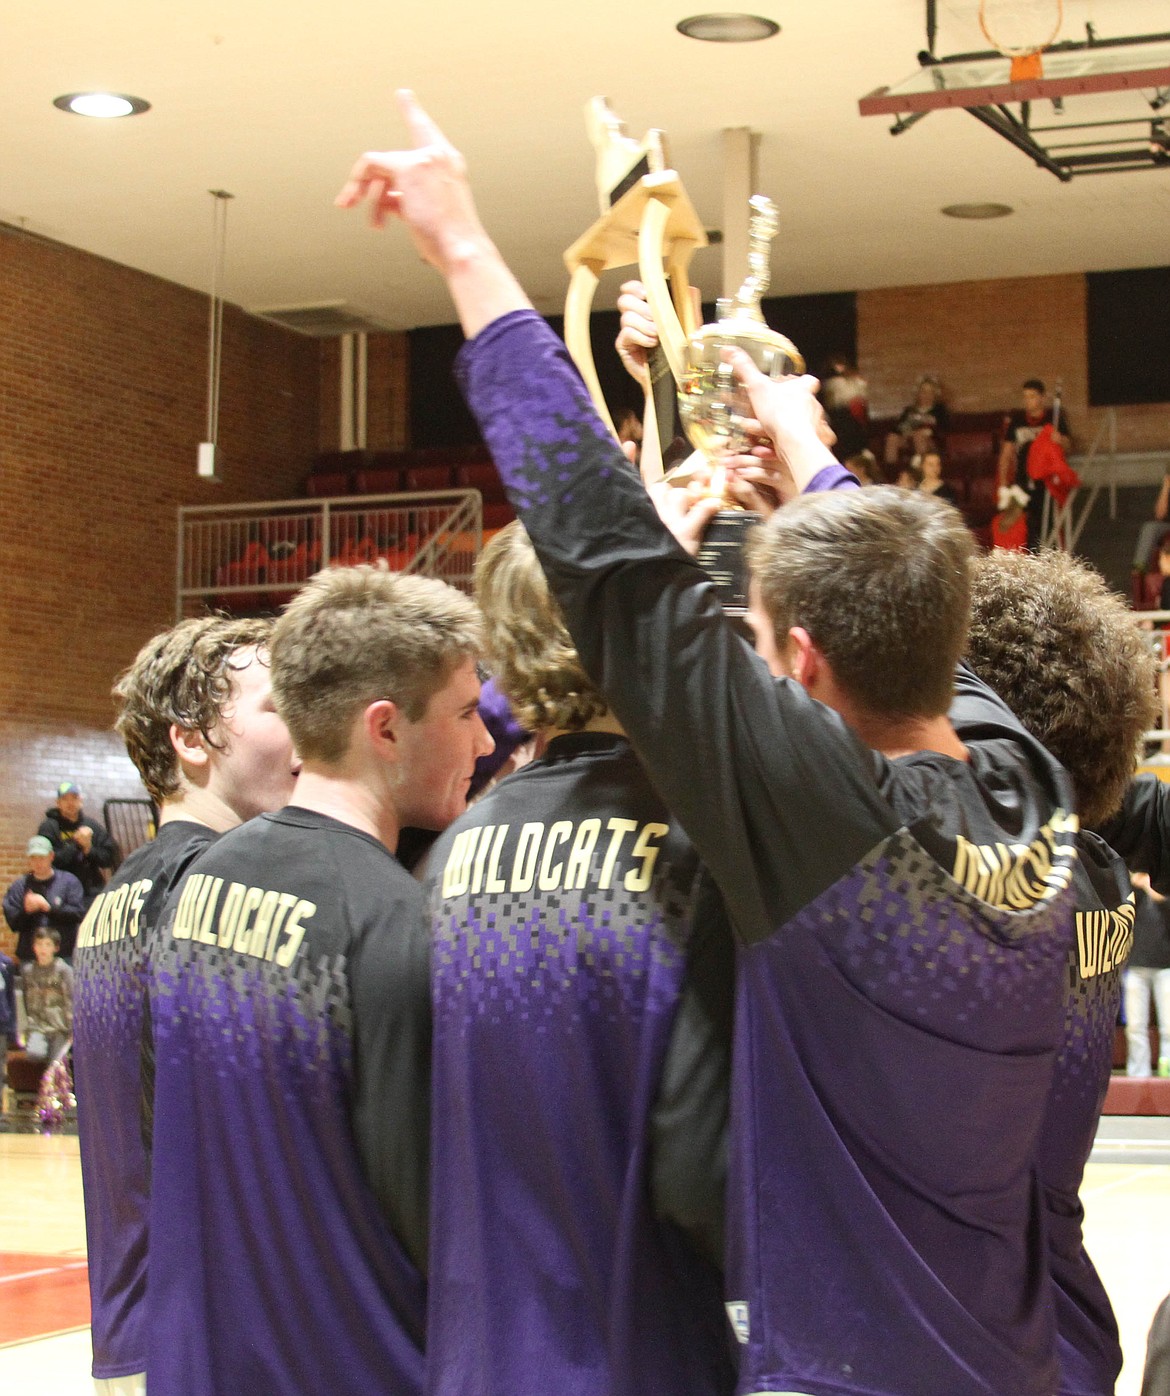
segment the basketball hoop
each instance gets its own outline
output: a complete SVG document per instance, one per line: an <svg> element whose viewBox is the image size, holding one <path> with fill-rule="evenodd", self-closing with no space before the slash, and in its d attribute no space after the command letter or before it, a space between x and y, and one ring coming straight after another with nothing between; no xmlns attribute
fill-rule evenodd
<svg viewBox="0 0 1170 1396"><path fill-rule="evenodd" d="M1036 79L1043 77L1042 53L1058 37L1063 21L1063 0L980 0L979 25L988 42L1011 61L1010 80L1014 82Z"/></svg>

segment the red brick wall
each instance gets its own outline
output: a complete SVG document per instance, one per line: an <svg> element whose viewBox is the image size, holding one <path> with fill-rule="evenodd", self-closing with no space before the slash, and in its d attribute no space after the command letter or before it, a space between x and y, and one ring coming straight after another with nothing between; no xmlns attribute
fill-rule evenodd
<svg viewBox="0 0 1170 1396"><path fill-rule="evenodd" d="M203 295L81 252L0 227L0 518L4 543L0 562L0 886L25 869L24 849L58 781L71 776L84 786L88 811L98 816L105 798L141 795L137 777L111 731L110 685L146 638L173 621L177 506L298 496L317 444L320 344L227 307L224 319L219 482L199 481L195 472L196 447L205 434L208 302Z"/></svg>
<svg viewBox="0 0 1170 1396"><path fill-rule="evenodd" d="M869 380L871 413L877 417L895 414L911 399L914 382L922 372L937 372L944 384L948 403L955 411L989 411L1017 406L1021 382L1037 376L1051 386L1062 377L1065 402L1080 449L1088 449L1105 412L1087 407L1086 282L1081 274L1068 275L884 289L857 293L859 370ZM1118 449L1153 450L1170 447L1170 403L1117 408Z"/></svg>

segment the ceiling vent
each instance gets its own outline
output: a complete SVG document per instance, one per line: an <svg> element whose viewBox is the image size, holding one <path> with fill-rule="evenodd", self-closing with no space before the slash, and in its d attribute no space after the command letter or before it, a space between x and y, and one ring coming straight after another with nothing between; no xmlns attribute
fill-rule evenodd
<svg viewBox="0 0 1170 1396"><path fill-rule="evenodd" d="M330 337L356 333L373 333L386 332L390 327L376 321L359 310L342 301L330 301L316 304L255 309L250 313L307 336Z"/></svg>

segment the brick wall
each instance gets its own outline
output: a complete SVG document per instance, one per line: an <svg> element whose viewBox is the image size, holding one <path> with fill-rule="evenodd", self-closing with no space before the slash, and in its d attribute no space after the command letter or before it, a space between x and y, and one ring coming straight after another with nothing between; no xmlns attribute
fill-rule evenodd
<svg viewBox="0 0 1170 1396"><path fill-rule="evenodd" d="M228 306L224 319L219 482L200 481L195 474L196 445L206 434L207 297L82 252L0 227L0 522L4 543L0 567L0 886L25 869L24 847L60 779L77 778L95 816L106 798L142 795L136 775L111 731L110 685L145 640L173 619L177 506L298 496L317 447L320 345Z"/></svg>
<svg viewBox="0 0 1170 1396"><path fill-rule="evenodd" d="M911 399L914 382L923 371L936 372L944 382L948 404L955 411L990 411L1018 406L1019 386L1028 377L1039 377L1051 387L1057 378L1063 378L1064 398L1079 448L1087 449L1105 415L1103 409L1087 409L1086 278L1078 274L884 289L857 293L859 368L869 382L871 414L878 417L895 414ZM1170 403L1116 408L1118 449L1153 450L1170 447Z"/></svg>

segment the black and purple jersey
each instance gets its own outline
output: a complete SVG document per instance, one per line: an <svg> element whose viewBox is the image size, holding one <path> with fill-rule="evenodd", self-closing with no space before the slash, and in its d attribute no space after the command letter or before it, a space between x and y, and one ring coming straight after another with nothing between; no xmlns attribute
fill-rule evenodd
<svg viewBox="0 0 1170 1396"><path fill-rule="evenodd" d="M253 820L219 840L190 870L168 903L149 973L156 1057L147 1380L152 1396L290 1396L344 1389L348 1396L413 1396L422 1391L429 1059L429 956L419 888L381 843L356 828L308 810L291 807Z"/></svg>
<svg viewBox="0 0 1170 1396"><path fill-rule="evenodd" d="M500 318L462 351L460 370L468 400L537 551L585 666L602 688L652 779L720 886L739 938L729 1200L728 1307L741 1348L739 1391L803 1392L813 1396L1049 1396L1057 1384L1053 1308L1046 1263L1037 1143L1063 1027L1076 825L1068 776L979 681L962 673L951 719L970 756L966 762L926 750L892 761L865 747L840 719L788 679L775 679L728 623L705 576L668 535L594 410L560 342L532 311Z"/></svg>
<svg viewBox="0 0 1170 1396"><path fill-rule="evenodd" d="M79 930L73 960L75 974L73 1064L77 1096L91 1301L94 1378L107 1379L144 1372L146 1364L145 1298L147 1279L149 1191L149 1124L142 1056L149 1033L145 966L149 942L168 895L193 860L217 837L204 825L181 819L162 823L156 838L131 854L93 902Z"/></svg>
<svg viewBox="0 0 1170 1396"><path fill-rule="evenodd" d="M428 1389L432 1396L719 1396L734 1389L734 1371L723 1311L721 1252L733 971L730 934L717 892L621 735L587 732L554 738L543 757L502 782L445 832L430 855L434 1016L431 1234L428 1321Z"/></svg>
<svg viewBox="0 0 1170 1396"><path fill-rule="evenodd" d="M1040 1139L1040 1174L1046 1198L1049 1259L1055 1298L1061 1396L1111 1396L1123 1361L1116 1321L1107 1293L1083 1245L1083 1212L1078 1193L1092 1146L1110 1078L1123 972L1133 943L1135 904L1127 872L1119 857L1096 835L1083 830L1078 837L1079 862L1074 874L1076 935L1069 950L1065 1026Z"/></svg>

